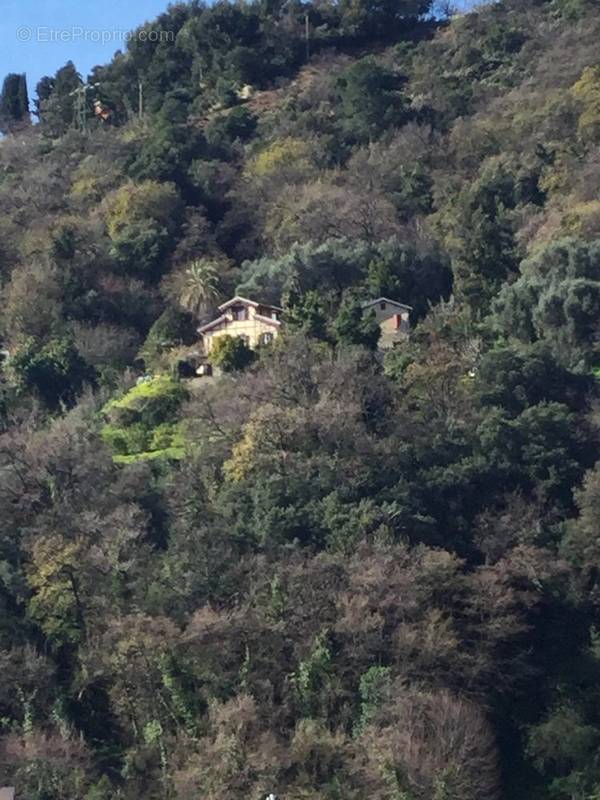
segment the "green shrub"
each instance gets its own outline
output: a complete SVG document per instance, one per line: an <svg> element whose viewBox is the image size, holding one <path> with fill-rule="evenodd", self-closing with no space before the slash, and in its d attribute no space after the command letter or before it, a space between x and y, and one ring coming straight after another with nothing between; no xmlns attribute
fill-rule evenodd
<svg viewBox="0 0 600 800"><path fill-rule="evenodd" d="M183 456L185 442L180 424L177 420L177 414L182 403L187 397L187 391L178 381L165 376L158 376L138 384L123 397L108 403L103 412L108 421L102 430L102 438L115 455L115 459L123 463L136 460L161 457L178 458Z"/></svg>
<svg viewBox="0 0 600 800"><path fill-rule="evenodd" d="M167 376L158 376L139 383L122 398L112 401L105 407L104 412L111 422L118 424L131 424L137 421L147 427L154 427L168 420L174 416L183 401L187 396L187 392L184 386L174 379Z"/></svg>
<svg viewBox="0 0 600 800"><path fill-rule="evenodd" d="M209 358L212 365L228 373L242 370L251 364L255 358L255 354L248 346L241 337L222 336L216 341L210 354Z"/></svg>
<svg viewBox="0 0 600 800"><path fill-rule="evenodd" d="M51 408L57 408L61 402L72 403L85 383L94 383L97 374L82 358L69 339L53 339L41 347L32 338L24 347L15 354L10 364L12 373L18 386L25 390L32 390Z"/></svg>

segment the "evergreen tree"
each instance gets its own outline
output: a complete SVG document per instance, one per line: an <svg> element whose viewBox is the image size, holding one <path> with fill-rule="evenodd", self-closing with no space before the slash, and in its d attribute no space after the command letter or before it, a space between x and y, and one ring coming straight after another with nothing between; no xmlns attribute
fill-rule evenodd
<svg viewBox="0 0 600 800"><path fill-rule="evenodd" d="M54 89L55 83L55 78L48 76L43 76L36 86L36 97L34 101L35 110L34 112L38 119L41 119L44 105L50 98Z"/></svg>
<svg viewBox="0 0 600 800"><path fill-rule="evenodd" d="M332 326L337 339L340 344L355 345L361 345L375 351L381 332L373 313L365 313L360 297L353 293L348 293L344 298Z"/></svg>
<svg viewBox="0 0 600 800"><path fill-rule="evenodd" d="M386 129L401 124L409 119L410 112L407 107L407 101L401 90L403 81L401 77L377 63L374 58L368 57L357 62L347 69L338 80L338 88L344 127L350 139L365 143L378 138Z"/></svg>
<svg viewBox="0 0 600 800"><path fill-rule="evenodd" d="M77 95L83 84L82 79L73 62L69 61L65 66L58 70L54 78L45 77L38 84L38 92L37 113L40 118L45 130L53 136L60 136L75 124L78 100Z"/></svg>
<svg viewBox="0 0 600 800"><path fill-rule="evenodd" d="M4 81L0 98L0 131L5 134L15 129L23 126L29 124L29 103L26 76L23 74L12 73L7 75Z"/></svg>

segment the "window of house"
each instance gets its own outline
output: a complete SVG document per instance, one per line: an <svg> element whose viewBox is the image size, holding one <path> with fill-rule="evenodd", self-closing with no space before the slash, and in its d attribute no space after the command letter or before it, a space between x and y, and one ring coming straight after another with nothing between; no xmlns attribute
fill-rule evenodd
<svg viewBox="0 0 600 800"><path fill-rule="evenodd" d="M237 321L245 321L247 318L247 309L244 307L234 307L232 312L233 314L233 319Z"/></svg>
<svg viewBox="0 0 600 800"><path fill-rule="evenodd" d="M380 305L380 309L382 310L386 310L386 304L385 302L381 302Z"/></svg>
<svg viewBox="0 0 600 800"><path fill-rule="evenodd" d="M260 339L260 343L264 345L270 344L273 340L274 337L272 332L266 332L261 335Z"/></svg>

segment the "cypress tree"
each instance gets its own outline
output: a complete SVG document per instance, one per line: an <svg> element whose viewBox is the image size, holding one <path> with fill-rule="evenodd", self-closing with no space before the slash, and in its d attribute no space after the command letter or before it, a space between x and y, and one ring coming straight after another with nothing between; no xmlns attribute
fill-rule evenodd
<svg viewBox="0 0 600 800"><path fill-rule="evenodd" d="M4 79L0 101L0 131L6 133L29 122L29 103L26 76L23 74L11 73Z"/></svg>

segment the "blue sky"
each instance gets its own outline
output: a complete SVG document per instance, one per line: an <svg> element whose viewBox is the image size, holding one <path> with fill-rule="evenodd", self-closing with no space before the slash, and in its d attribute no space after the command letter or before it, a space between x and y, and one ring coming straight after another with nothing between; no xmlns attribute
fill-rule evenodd
<svg viewBox="0 0 600 800"><path fill-rule="evenodd" d="M109 61L114 52L125 47L120 32L130 31L145 21L154 18L168 6L168 0L128 0L101 2L97 0L0 0L0 82L8 72L26 72L28 80L30 97L34 96L36 83L43 75L52 74L69 60L73 61L85 77L93 66Z"/></svg>
<svg viewBox="0 0 600 800"><path fill-rule="evenodd" d="M69 60L73 61L85 78L93 66L108 62L116 50L124 48L125 44L120 36L146 21L154 18L168 6L168 0L128 0L101 2L97 0L0 0L0 82L8 72L26 72L28 80L30 97L34 96L36 83L43 75L52 74ZM455 4L463 7L473 4L474 0L459 0Z"/></svg>

